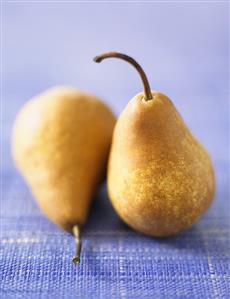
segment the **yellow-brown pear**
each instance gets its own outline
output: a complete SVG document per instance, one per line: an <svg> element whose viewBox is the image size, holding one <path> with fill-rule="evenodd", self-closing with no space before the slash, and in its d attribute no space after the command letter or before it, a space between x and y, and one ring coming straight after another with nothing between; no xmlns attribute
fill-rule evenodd
<svg viewBox="0 0 230 299"><path fill-rule="evenodd" d="M158 91L151 91L146 77L142 69L131 57L118 53L107 53L95 58L97 62L110 57L117 57L131 62L141 74L146 91L135 96L128 104L120 116L115 127L109 161L108 174L108 189L110 198L114 207L121 218L135 230L151 236L162 237L176 234L190 227L207 209L213 200L215 187L213 166L208 153L192 134L169 98Z"/></svg>
<svg viewBox="0 0 230 299"><path fill-rule="evenodd" d="M94 96L68 87L58 87L49 90L28 101L18 114L14 126L12 142L13 156L20 171L25 178L40 206L50 220L66 230L71 232L75 225L83 225L86 220L92 198L96 189L103 179L106 171L107 160L111 143L112 134L115 122L115 117L107 106Z"/></svg>

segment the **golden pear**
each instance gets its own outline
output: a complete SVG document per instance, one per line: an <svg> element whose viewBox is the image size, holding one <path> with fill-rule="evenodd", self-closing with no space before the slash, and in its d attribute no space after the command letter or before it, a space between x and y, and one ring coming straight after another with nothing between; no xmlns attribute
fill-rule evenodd
<svg viewBox="0 0 230 299"><path fill-rule="evenodd" d="M18 114L14 125L12 143L12 152L18 168L25 178L40 206L50 220L66 230L71 232L75 225L81 226L85 223L92 198L97 187L102 182L106 172L107 160L111 143L112 134L115 122L115 117L107 106L94 96L68 87L58 87L49 90L28 101Z"/></svg>
<svg viewBox="0 0 230 299"><path fill-rule="evenodd" d="M143 80L145 91L135 96L128 104L120 116L115 127L109 161L108 172L108 190L111 201L119 216L130 226L136 230L145 234L156 237L161 237L174 235L190 227L207 209L213 201L215 186L213 166L208 153L192 134L168 97L156 91L151 91L145 74L139 65L131 58L123 54L111 52L96 57L94 61L99 62L106 58L114 57L123 59L131 63L139 72Z"/></svg>

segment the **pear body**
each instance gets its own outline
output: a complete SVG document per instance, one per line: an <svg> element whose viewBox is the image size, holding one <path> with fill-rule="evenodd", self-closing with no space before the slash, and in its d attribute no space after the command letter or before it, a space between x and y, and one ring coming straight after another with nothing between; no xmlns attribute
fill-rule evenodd
<svg viewBox="0 0 230 299"><path fill-rule="evenodd" d="M49 90L28 101L18 114L14 125L12 143L12 152L18 168L26 180L39 204L49 219L66 230L70 231L73 225L78 224L82 225L86 220L91 200L96 189L103 180L105 173L115 119L110 109L96 97L68 87L58 87Z"/></svg>
<svg viewBox="0 0 230 299"><path fill-rule="evenodd" d="M151 236L160 237L174 235L190 227L206 210L213 200L215 187L213 165L207 152L191 133L171 101L164 95L158 92L152 92L153 99L148 101L144 100L143 93L139 94L130 101L119 118L115 127L108 167L108 189L110 198L115 209L122 219L130 226L138 231Z"/></svg>

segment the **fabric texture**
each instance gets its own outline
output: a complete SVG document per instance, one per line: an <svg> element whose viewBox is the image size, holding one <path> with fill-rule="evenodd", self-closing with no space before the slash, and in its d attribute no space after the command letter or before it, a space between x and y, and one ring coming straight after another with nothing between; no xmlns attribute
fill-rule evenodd
<svg viewBox="0 0 230 299"><path fill-rule="evenodd" d="M107 198L105 187L101 188L97 195L87 224L82 233L83 243L81 261L80 265L74 265L71 261L75 248L74 240L72 236L58 229L43 216L22 179L11 169L5 169L3 173L3 192L1 229L2 237L0 266L1 298L128 298L229 298L230 293L229 248L229 228L228 223L229 211L227 207L227 181L225 175L227 165L216 165L218 183L217 194L214 204L206 215L195 225L191 229L176 237L164 239L153 239L137 234L122 223L116 215Z"/></svg>

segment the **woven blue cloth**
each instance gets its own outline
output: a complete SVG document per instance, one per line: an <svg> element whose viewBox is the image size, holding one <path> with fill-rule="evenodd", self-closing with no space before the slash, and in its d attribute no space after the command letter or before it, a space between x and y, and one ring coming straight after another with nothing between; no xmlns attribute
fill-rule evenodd
<svg viewBox="0 0 230 299"><path fill-rule="evenodd" d="M196 225L191 229L177 237L159 240L142 236L132 231L122 223L115 214L107 199L104 187L98 194L87 225L83 232L82 260L79 266L73 265L71 261L75 248L73 238L55 227L40 213L23 181L11 171L4 173L4 198L3 205L1 262L0 266L1 298L127 298L229 298L229 231L227 225L229 212L226 208L227 193L225 192L227 181L223 174L226 168L223 164L217 167L218 184L217 199L209 213Z"/></svg>
<svg viewBox="0 0 230 299"><path fill-rule="evenodd" d="M228 29L228 3L222 3L161 3L76 3L34 2L20 3L3 1L3 82L1 147L2 151L1 170L1 234L0 269L0 298L44 299L99 298L105 299L202 298L230 298L229 193L228 122ZM82 233L83 241L81 263L76 266L71 261L75 248L73 237L59 229L42 214L24 181L15 169L10 152L10 138L13 121L18 110L26 100L50 86L64 84L74 85L102 96L118 115L128 100L142 88L136 73L122 61L104 62L100 66L92 64L91 59L103 50L121 50L135 57L143 65L152 86L169 95L191 129L210 152L214 162L217 185L215 201L205 216L189 230L173 238L159 239L150 238L134 232L118 218L108 199L105 184L98 191L86 225Z"/></svg>

